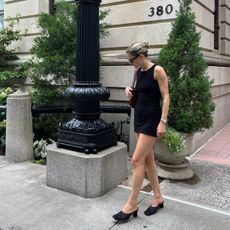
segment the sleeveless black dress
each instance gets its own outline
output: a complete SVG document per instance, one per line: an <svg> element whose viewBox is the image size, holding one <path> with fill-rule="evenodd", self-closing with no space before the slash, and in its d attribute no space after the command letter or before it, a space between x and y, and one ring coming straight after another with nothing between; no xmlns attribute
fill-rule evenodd
<svg viewBox="0 0 230 230"><path fill-rule="evenodd" d="M154 64L152 67L145 71L143 71L139 68L137 72L138 77L137 78L136 86L137 94L137 99L134 111L134 131L137 133L141 133L156 137L157 137L157 127L160 121L161 117L161 111L160 102L161 94L158 83L153 76L156 65Z"/></svg>

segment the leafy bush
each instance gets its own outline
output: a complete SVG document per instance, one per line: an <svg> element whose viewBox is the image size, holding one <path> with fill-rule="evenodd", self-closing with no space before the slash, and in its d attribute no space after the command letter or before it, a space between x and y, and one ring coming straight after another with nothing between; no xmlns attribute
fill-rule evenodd
<svg viewBox="0 0 230 230"><path fill-rule="evenodd" d="M30 75L33 82L34 83L32 97L34 102L40 105L53 105L63 100L63 93L67 86L71 85L75 78L76 48L76 44L77 40L76 35L77 20L76 9L76 4L74 3L61 1L56 4L57 11L54 15L44 14L46 13L41 14L38 19L38 23L41 30L41 35L35 38L33 47L31 51L33 55L33 59L26 63L28 69L30 67ZM107 36L106 25L105 23L101 22L100 27L100 36ZM108 11L100 12L100 22L107 16Z"/></svg>
<svg viewBox="0 0 230 230"><path fill-rule="evenodd" d="M5 145L5 141L6 125L6 116L5 112L1 112L0 115L0 149L3 149L4 151ZM13 93L13 90L9 87L1 89L0 90L0 105L5 105L6 103L7 98L9 95L9 94Z"/></svg>
<svg viewBox="0 0 230 230"><path fill-rule="evenodd" d="M20 31L18 30L14 30L14 27L17 22L18 24L18 19L13 20L9 18L9 22L8 26L0 30L0 81L1 87L5 86L9 86L13 84L15 80L16 79L20 79L24 78L24 69L22 65L14 64L13 64L9 61L13 61L18 59L17 55L14 53L14 49L9 50L8 46L12 44L12 43L21 39Z"/></svg>
<svg viewBox="0 0 230 230"><path fill-rule="evenodd" d="M47 142L46 140L42 139L40 140L38 140L33 143L33 151L35 159L45 159L47 155L46 147L48 143Z"/></svg>
<svg viewBox="0 0 230 230"><path fill-rule="evenodd" d="M174 129L169 127L167 127L167 131L165 135L164 136L163 141L167 146L170 151L170 152L174 153L179 152L184 148L185 141L182 135Z"/></svg>
<svg viewBox="0 0 230 230"><path fill-rule="evenodd" d="M59 122L67 120L71 117L71 114L43 114L38 117L34 117L33 120L33 124L34 140L46 139L50 138L56 141L57 139L58 132L58 128Z"/></svg>
<svg viewBox="0 0 230 230"><path fill-rule="evenodd" d="M33 147L34 159L35 157L34 163L43 164L47 163L46 162L47 152L47 145L52 143L53 141L50 139L45 139L47 140L42 139L40 140L38 140L33 143Z"/></svg>
<svg viewBox="0 0 230 230"><path fill-rule="evenodd" d="M11 87L6 87L8 88L4 88L0 89L0 104L4 105L5 103L6 105L7 96L8 98L9 94L13 93L13 91Z"/></svg>
<svg viewBox="0 0 230 230"><path fill-rule="evenodd" d="M213 122L212 112L214 111L214 104L212 101L212 96L210 92L210 87L213 82L209 80L206 72L207 66L203 57L199 46L200 36L195 27L195 16L190 7L192 0L180 0L180 8L177 13L177 17L173 23L172 30L169 35L169 38L166 46L162 48L157 62L164 67L170 79L170 103L169 126L173 127L175 130L190 133L203 130L212 126Z"/></svg>
<svg viewBox="0 0 230 230"><path fill-rule="evenodd" d="M4 152L5 144L5 139L6 125L6 120L2 120L1 122L0 120L0 150L3 150Z"/></svg>

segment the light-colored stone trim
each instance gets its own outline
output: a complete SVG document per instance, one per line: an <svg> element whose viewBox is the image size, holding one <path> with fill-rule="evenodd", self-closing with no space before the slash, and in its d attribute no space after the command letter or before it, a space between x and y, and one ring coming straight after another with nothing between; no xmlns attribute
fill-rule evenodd
<svg viewBox="0 0 230 230"><path fill-rule="evenodd" d="M137 2L143 2L143 0L103 0L101 4L101 6L111 6L123 4L123 5L126 4Z"/></svg>
<svg viewBox="0 0 230 230"><path fill-rule="evenodd" d="M4 4L8 4L15 3L23 1L28 1L26 0L5 0L4 3Z"/></svg>
<svg viewBox="0 0 230 230"><path fill-rule="evenodd" d="M38 14L33 14L35 15L22 16L14 17L10 17L10 19L7 18L3 21L8 21L12 20L19 19L19 20L24 19L36 18L40 15Z"/></svg>

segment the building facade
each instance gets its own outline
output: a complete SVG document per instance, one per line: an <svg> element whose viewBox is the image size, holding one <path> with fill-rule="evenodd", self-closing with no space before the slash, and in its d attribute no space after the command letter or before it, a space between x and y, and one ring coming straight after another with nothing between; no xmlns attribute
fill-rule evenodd
<svg viewBox="0 0 230 230"><path fill-rule="evenodd" d="M172 27L172 23L176 16L176 11L179 6L178 0L102 0L101 5L101 9L108 9L110 12L106 20L109 25L109 36L101 40L100 44L103 63L101 67L101 80L102 84L110 89L111 93L109 104L128 104L124 92L125 87L130 85L132 80L133 68L129 65L125 51L130 44L136 41L148 41L150 45L150 58L156 59L161 48L167 43L168 35ZM197 133L194 137L194 151L223 127L230 122L230 19L230 0L192 0L192 8L196 16L196 27L198 32L201 32L200 46L208 65L207 71L210 78L214 80L211 90L214 102L216 106L214 114L214 124L212 128L202 133ZM21 31L27 29L28 31L21 41L13 44L18 55L22 60L27 60L30 56L30 49L33 43L33 40L40 32L37 26L37 17L42 12L50 13L55 0L4 0L0 0L0 27L3 23L2 19L4 14L4 24L7 24L8 17L14 18L18 14L20 19L18 27ZM116 119L123 119L122 115ZM133 141L130 134L131 144ZM30 83L27 80L25 84Z"/></svg>

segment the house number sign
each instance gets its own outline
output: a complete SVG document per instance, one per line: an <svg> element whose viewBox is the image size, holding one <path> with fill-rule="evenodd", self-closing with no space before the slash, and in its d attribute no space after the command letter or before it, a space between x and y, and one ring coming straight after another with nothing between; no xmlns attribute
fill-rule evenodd
<svg viewBox="0 0 230 230"><path fill-rule="evenodd" d="M151 7L149 8L149 12L148 16L151 17L156 16L169 15L173 12L174 8L172 4L169 4L165 6L159 5L155 7Z"/></svg>

